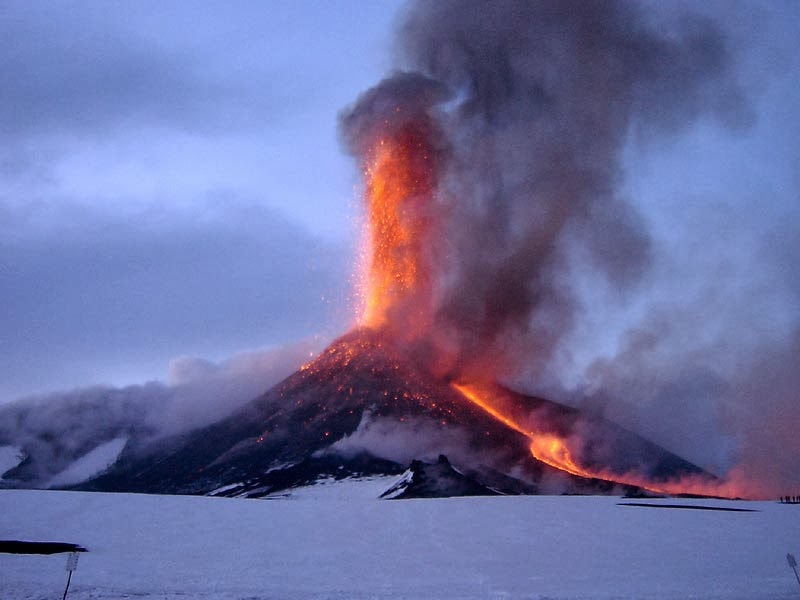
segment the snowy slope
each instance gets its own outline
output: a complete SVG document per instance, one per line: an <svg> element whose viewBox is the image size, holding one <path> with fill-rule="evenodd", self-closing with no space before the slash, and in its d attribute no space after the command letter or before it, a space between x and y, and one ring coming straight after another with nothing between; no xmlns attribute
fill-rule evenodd
<svg viewBox="0 0 800 600"><path fill-rule="evenodd" d="M24 458L22 449L18 447L7 445L0 446L0 479L2 479L2 475L7 471L17 466Z"/></svg>
<svg viewBox="0 0 800 600"><path fill-rule="evenodd" d="M68 598L75 600L134 597L144 599L314 599L421 598L574 599L597 598L793 599L800 596L800 588L786 562L786 552L800 553L800 507L775 503L698 500L647 500L656 503L750 508L759 512L726 512L619 506L619 498L531 496L380 501L374 497L388 486L386 479L324 485L295 492L287 498L263 500L16 490L0 491L0 538L77 542L90 550L81 557ZM63 593L65 556L17 556L0 554L0 597L13 599L56 598Z"/></svg>
<svg viewBox="0 0 800 600"><path fill-rule="evenodd" d="M108 442L101 444L79 458L65 469L54 476L46 487L64 487L82 482L105 471L116 461L128 441L128 437L118 437Z"/></svg>

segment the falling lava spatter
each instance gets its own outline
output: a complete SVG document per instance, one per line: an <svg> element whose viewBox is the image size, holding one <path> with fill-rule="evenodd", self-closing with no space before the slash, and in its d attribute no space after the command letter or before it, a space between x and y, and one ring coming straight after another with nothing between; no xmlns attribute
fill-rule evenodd
<svg viewBox="0 0 800 600"><path fill-rule="evenodd" d="M431 201L435 184L434 171L434 158L427 144L425 128L419 125L408 125L399 131L381 137L367 157L365 172L367 183L365 196L367 217L360 283L360 299L363 304L359 321L361 325L377 329L388 326L390 306L409 303L412 295L418 303L430 284L422 258L423 248L427 241L429 222L424 205ZM423 326L424 315L419 310L415 316L415 327Z"/></svg>

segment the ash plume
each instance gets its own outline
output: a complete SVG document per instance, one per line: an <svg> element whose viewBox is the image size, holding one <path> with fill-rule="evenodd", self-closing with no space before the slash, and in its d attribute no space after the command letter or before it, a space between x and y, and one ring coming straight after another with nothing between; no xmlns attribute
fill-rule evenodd
<svg viewBox="0 0 800 600"><path fill-rule="evenodd" d="M800 484L795 436L786 432L800 419L788 393L796 379L797 295L791 274L796 271L797 253L764 252L775 232L748 233L749 213L736 228L719 210L693 208L697 200L720 203L718 198L685 198L682 223L689 225L672 246L655 235L653 223L626 186L631 152L686 135L702 123L742 132L753 120L752 90L745 89L739 48L726 23L708 13L692 15L677 3L668 9L628 2L445 2L412 2L398 30L396 71L365 93L341 115L341 133L348 150L364 165L375 139L418 117L428 123L426 147L436 149L436 160L426 166L431 184L425 203L408 202L403 211L425 211L426 243L414 255L427 282L424 292L392 298L386 330L413 350L435 374L453 379L503 381L601 413L685 455L740 486L732 492L764 497ZM604 347L589 335L606 337Z"/></svg>
<svg viewBox="0 0 800 600"><path fill-rule="evenodd" d="M418 317L421 303L432 326L411 341L427 351L441 374L457 377L467 374L500 378L513 376L523 364L545 366L575 318L576 305L571 279L580 257L614 286L634 286L649 263L650 244L638 213L620 194L622 149L633 131L676 130L707 114L730 118L739 108L739 91L731 74L724 36L708 20L687 16L667 28L649 21L634 4L619 2L470 2L413 3L399 32L399 55L402 69L365 93L341 118L342 134L349 149L362 160L375 137L420 116L435 122L428 144L445 156L432 164L436 184L424 209L438 229L418 259L422 270L434 281L425 303L412 295L413 308L392 305L394 323L406 315Z"/></svg>

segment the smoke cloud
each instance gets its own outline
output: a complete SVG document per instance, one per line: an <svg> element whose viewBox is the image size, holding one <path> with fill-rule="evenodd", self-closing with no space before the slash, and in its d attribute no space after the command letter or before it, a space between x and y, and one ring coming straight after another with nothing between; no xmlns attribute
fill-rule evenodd
<svg viewBox="0 0 800 600"><path fill-rule="evenodd" d="M22 459L21 464L0 475L0 486L22 482L28 487L46 486L73 463L103 444L119 438L126 439L129 447L140 449L159 440L216 422L259 395L294 371L319 349L320 341L310 339L278 348L245 352L218 363L194 357L181 357L171 362L168 381L133 385L121 388L99 386L26 398L0 407L0 448L12 448Z"/></svg>
<svg viewBox="0 0 800 600"><path fill-rule="evenodd" d="M426 209L443 225L440 246L420 257L425 269L437 283L432 304L432 327L423 342L434 347L441 369L451 374L486 372L504 378L514 373L520 362L544 365L575 318L576 304L570 276L578 256L617 287L634 286L649 263L649 238L635 209L618 192L623 146L633 130L675 130L706 114L730 119L740 107L740 94L730 73L724 37L709 21L689 17L667 29L657 29L630 3L590 2L468 4L439 2L414 4L402 26L400 48L403 66L414 70L398 72L364 94L342 118L343 135L350 149L361 156L379 131L391 134L399 120L422 114L439 122L430 132L442 136L430 144L448 155L436 164L439 186Z"/></svg>
<svg viewBox="0 0 800 600"><path fill-rule="evenodd" d="M621 2L458 2L412 3L401 25L397 42L398 70L364 94L341 117L342 136L348 149L365 164L377 136L391 135L410 118L430 122L426 147L436 149L438 159L431 163L433 185L423 209L416 200L403 210L423 210L432 229L426 248L418 253L419 268L432 282L423 300L416 294L395 299L389 329L412 345L437 374L455 378L501 380L600 412L723 475L744 470L749 494L775 494L780 486L800 486L800 472L789 457L800 454L798 442L781 432L800 421L787 394L796 377L798 314L785 308L798 299L785 280L798 255L782 250L784 267L775 267L776 253L771 249L757 276L735 246L746 226L689 223L691 197L673 204L689 233L672 248L649 213L627 187L631 149L644 150L681 138L701 125L744 132L753 121L753 105L745 89L731 35L712 17ZM411 318L432 324L421 335ZM604 339L588 339L587 331Z"/></svg>
<svg viewBox="0 0 800 600"><path fill-rule="evenodd" d="M466 464L475 464L475 456L468 453L470 438L469 432L457 429L444 430L431 420L410 418L405 421L403 428L398 428L396 420L376 418L366 411L356 431L333 444L329 450L345 456L350 456L366 451L378 457L408 465L414 459L433 461L441 454L445 454L457 464L462 461ZM489 462L488 457L483 456L482 461Z"/></svg>

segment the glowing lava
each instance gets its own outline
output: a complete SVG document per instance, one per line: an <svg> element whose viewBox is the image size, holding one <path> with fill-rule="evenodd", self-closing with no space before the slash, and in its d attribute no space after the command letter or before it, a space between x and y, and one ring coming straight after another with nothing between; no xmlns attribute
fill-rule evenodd
<svg viewBox="0 0 800 600"><path fill-rule="evenodd" d="M553 434L545 433L539 433L532 435L530 448L532 455L539 460L549 465L572 474L583 477L605 479L600 473L593 473L581 468L575 461L569 448L562 439Z"/></svg>
<svg viewBox="0 0 800 600"><path fill-rule="evenodd" d="M466 398L509 427L529 438L531 442L530 451L535 458L557 469L565 471L571 474L587 478L608 479L600 473L594 473L582 468L576 463L571 451L564 441L558 436L550 432L534 431L521 425L497 406L492 405L486 394L473 385L455 384L451 385Z"/></svg>
<svg viewBox="0 0 800 600"><path fill-rule="evenodd" d="M435 165L427 143L427 132L424 126L408 125L401 130L379 140L368 155L365 173L366 181L366 240L360 285L362 306L360 324L376 329L387 325L389 308L402 304L408 305L411 298L420 299L429 287L429 278L424 264L423 249L428 241L429 223L426 207L431 201L435 182Z"/></svg>
<svg viewBox="0 0 800 600"><path fill-rule="evenodd" d="M525 419L527 426L520 423L521 419L514 418L513 409L505 408L502 399L496 398L491 386L485 386L477 384L452 384L452 387L464 397L510 428L526 436L530 441L529 449L534 458L555 468L576 476L634 486L656 493L676 494L689 493L733 498L755 496L735 480L722 481L711 478L704 474L684 475L675 479L654 481L635 471L615 471L607 469L593 469L581 464L582 442L575 436L559 435L552 425L537 422L534 416Z"/></svg>

